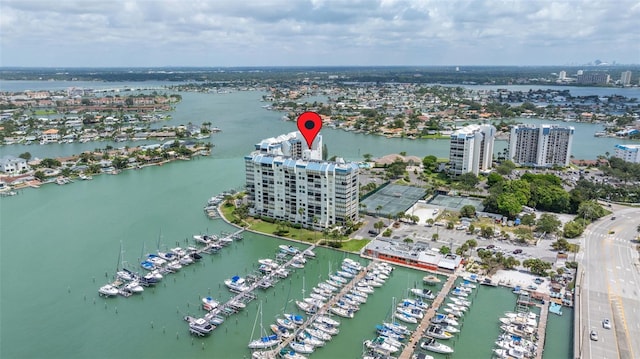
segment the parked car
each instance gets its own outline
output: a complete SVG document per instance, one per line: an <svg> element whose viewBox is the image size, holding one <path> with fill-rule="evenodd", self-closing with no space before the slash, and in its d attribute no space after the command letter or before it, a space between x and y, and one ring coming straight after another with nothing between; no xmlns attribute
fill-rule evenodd
<svg viewBox="0 0 640 359"><path fill-rule="evenodd" d="M492 244L491 244L487 246L487 249L492 249L496 246Z"/></svg>
<svg viewBox="0 0 640 359"><path fill-rule="evenodd" d="M594 341L598 341L598 335L597 331L593 330L591 330L590 335L590 339Z"/></svg>
<svg viewBox="0 0 640 359"><path fill-rule="evenodd" d="M611 219L611 220L615 220L616 218L616 216L612 216Z"/></svg>
<svg viewBox="0 0 640 359"><path fill-rule="evenodd" d="M602 323L603 327L603 328L607 329L611 329L611 324L609 319L604 319Z"/></svg>
<svg viewBox="0 0 640 359"><path fill-rule="evenodd" d="M519 254L523 252L523 250L521 249L516 249L511 253L515 254Z"/></svg>

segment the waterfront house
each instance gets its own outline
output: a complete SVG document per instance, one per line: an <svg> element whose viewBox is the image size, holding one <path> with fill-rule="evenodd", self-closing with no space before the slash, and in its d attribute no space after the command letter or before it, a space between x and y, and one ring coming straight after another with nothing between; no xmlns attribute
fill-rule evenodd
<svg viewBox="0 0 640 359"><path fill-rule="evenodd" d="M56 142L60 139L59 130L55 129L49 129L42 132L41 138L45 143L52 142Z"/></svg>
<svg viewBox="0 0 640 359"><path fill-rule="evenodd" d="M9 174L16 174L21 172L31 170L25 159L16 157L14 156L8 155L0 158L0 171Z"/></svg>

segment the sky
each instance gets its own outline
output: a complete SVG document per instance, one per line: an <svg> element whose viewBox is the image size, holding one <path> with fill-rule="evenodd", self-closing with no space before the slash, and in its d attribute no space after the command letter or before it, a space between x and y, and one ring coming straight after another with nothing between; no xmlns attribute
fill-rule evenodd
<svg viewBox="0 0 640 359"><path fill-rule="evenodd" d="M599 60L607 63L640 64L640 0L367 0L0 0L0 66L49 67L148 67L181 66L229 67L240 66L363 66L582 65Z"/></svg>

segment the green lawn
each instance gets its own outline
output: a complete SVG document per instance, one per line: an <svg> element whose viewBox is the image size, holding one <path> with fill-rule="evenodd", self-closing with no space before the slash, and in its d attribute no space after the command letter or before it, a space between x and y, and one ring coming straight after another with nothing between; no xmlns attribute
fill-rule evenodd
<svg viewBox="0 0 640 359"><path fill-rule="evenodd" d="M42 115L55 114L56 112L55 110L47 109L38 109L40 110L35 110L34 113L36 115Z"/></svg>
<svg viewBox="0 0 640 359"><path fill-rule="evenodd" d="M370 241L369 239L363 239L359 240L357 239L353 239L351 240L343 243L343 245L340 249L347 251L358 253L361 249L365 247Z"/></svg>

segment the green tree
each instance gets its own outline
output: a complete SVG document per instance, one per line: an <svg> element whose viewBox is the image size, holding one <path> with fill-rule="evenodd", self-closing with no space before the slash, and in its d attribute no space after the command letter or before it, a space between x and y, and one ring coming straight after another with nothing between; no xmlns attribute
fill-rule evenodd
<svg viewBox="0 0 640 359"><path fill-rule="evenodd" d="M502 264L505 269L513 269L518 266L520 265L520 261L519 261L512 256L510 256L502 259Z"/></svg>
<svg viewBox="0 0 640 359"><path fill-rule="evenodd" d="M504 181L504 177L502 177L499 173L495 172L492 172L488 175L487 180L487 184L490 188L491 187L496 184L501 182Z"/></svg>
<svg viewBox="0 0 640 359"><path fill-rule="evenodd" d="M456 180L466 189L472 189L476 187L479 182L478 178L475 174L471 172L468 172L458 176Z"/></svg>
<svg viewBox="0 0 640 359"><path fill-rule="evenodd" d="M575 238L581 235L584 230L584 229L583 225L578 222L574 220L574 221L567 222L564 226L563 231L564 236L567 238Z"/></svg>
<svg viewBox="0 0 640 359"><path fill-rule="evenodd" d="M570 244L566 239L562 238L557 239L559 240L554 241L551 245L554 250L561 251L568 251L570 247Z"/></svg>
<svg viewBox="0 0 640 359"><path fill-rule="evenodd" d="M542 260L537 258L527 259L522 262L523 267L528 268L530 272L536 275L541 276L547 276L547 271L551 269L552 267L551 263Z"/></svg>
<svg viewBox="0 0 640 359"><path fill-rule="evenodd" d="M423 158L423 163L424 171L428 173L433 172L437 167L437 157L432 155L427 156Z"/></svg>
<svg viewBox="0 0 640 359"><path fill-rule="evenodd" d="M433 233L432 236L432 241L437 241L439 238L439 234L437 233Z"/></svg>
<svg viewBox="0 0 640 359"><path fill-rule="evenodd" d="M488 226L483 226L481 229L481 236L485 238L490 238L494 235L494 231L492 227Z"/></svg>
<svg viewBox="0 0 640 359"><path fill-rule="evenodd" d="M463 217L472 218L476 216L476 210L475 206L471 205L466 205L462 207L460 211L460 216Z"/></svg>
<svg viewBox="0 0 640 359"><path fill-rule="evenodd" d="M377 229L378 233L379 235L381 230L381 229L385 227L385 226L383 221L379 221L374 223L374 228Z"/></svg>
<svg viewBox="0 0 640 359"><path fill-rule="evenodd" d="M42 160L41 159L40 165L41 167L48 168L54 168L59 167L61 166L61 162L58 160L56 159L46 158Z"/></svg>
<svg viewBox="0 0 640 359"><path fill-rule="evenodd" d="M559 229L561 225L561 221L558 219L557 215L546 213L542 214L537 222L537 225L535 229L538 232L551 233L555 233Z"/></svg>
<svg viewBox="0 0 640 359"><path fill-rule="evenodd" d="M514 218L516 215L522 211L522 205L518 199L517 195L513 193L509 192L501 193L497 198L497 204L499 213L506 215L510 218Z"/></svg>
<svg viewBox="0 0 640 359"><path fill-rule="evenodd" d="M367 162L371 162L372 160L372 155L370 153L366 153L362 156L364 157L364 161Z"/></svg>
<svg viewBox="0 0 640 359"><path fill-rule="evenodd" d="M444 245L440 247L439 253L444 255L449 254L451 253L451 249L447 246Z"/></svg>
<svg viewBox="0 0 640 359"><path fill-rule="evenodd" d="M31 153L29 152L23 152L25 153L21 153L18 157L23 159L27 161L29 161L32 157Z"/></svg>
<svg viewBox="0 0 640 359"><path fill-rule="evenodd" d="M603 217L606 213L605 209L599 204L595 201L586 201L581 203L578 207L577 214L576 212L577 217L584 218L585 220L592 221Z"/></svg>
<svg viewBox="0 0 640 359"><path fill-rule="evenodd" d="M521 218L521 224L523 225L532 226L536 224L536 216L533 214L524 214Z"/></svg>
<svg viewBox="0 0 640 359"><path fill-rule="evenodd" d="M496 170L499 174L504 175L510 175L512 172L516 167L516 166L512 161L508 160L504 161L500 164L500 165L496 167Z"/></svg>
<svg viewBox="0 0 640 359"><path fill-rule="evenodd" d="M35 178L40 181L44 181L46 178L46 177L43 171L42 171L39 170L34 173L34 178Z"/></svg>

